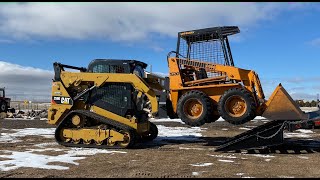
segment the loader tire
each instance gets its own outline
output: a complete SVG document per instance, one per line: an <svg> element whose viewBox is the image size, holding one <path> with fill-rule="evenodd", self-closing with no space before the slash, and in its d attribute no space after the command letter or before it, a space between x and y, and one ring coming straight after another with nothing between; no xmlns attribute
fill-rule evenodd
<svg viewBox="0 0 320 180"><path fill-rule="evenodd" d="M212 99L210 99L212 104L212 112L209 118L208 117L206 123L211 123L216 121L221 117L218 112L218 105L213 102Z"/></svg>
<svg viewBox="0 0 320 180"><path fill-rule="evenodd" d="M221 97L218 104L218 111L222 118L229 123L236 125L244 124L245 123L255 118L256 114L256 105L254 100L250 93L246 90L241 88L233 88L228 90L221 96Z"/></svg>
<svg viewBox="0 0 320 180"><path fill-rule="evenodd" d="M7 107L6 102L2 101L0 103L0 112L7 112Z"/></svg>
<svg viewBox="0 0 320 180"><path fill-rule="evenodd" d="M150 122L150 127L149 132L143 135L142 138L143 141L151 141L155 139L158 135L158 130L157 126L153 123Z"/></svg>
<svg viewBox="0 0 320 180"><path fill-rule="evenodd" d="M179 118L177 114L177 113L174 112L171 100L169 99L167 99L166 102L166 108L167 114L170 119L174 119Z"/></svg>
<svg viewBox="0 0 320 180"><path fill-rule="evenodd" d="M183 122L190 126L200 126L204 124L209 121L209 119L212 113L212 105L210 101L210 99L207 95L200 91L193 90L184 94L180 97L178 102L177 113Z"/></svg>
<svg viewBox="0 0 320 180"><path fill-rule="evenodd" d="M220 117L220 115L211 115L208 119L207 117L206 123L211 123L217 121Z"/></svg>

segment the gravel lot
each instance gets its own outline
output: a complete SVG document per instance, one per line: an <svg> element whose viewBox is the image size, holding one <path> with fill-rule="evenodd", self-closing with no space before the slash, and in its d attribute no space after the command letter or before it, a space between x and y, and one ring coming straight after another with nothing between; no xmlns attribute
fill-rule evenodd
<svg viewBox="0 0 320 180"><path fill-rule="evenodd" d="M265 177L296 177L320 177L320 129L301 130L293 133L285 133L286 140L284 145L279 148L262 154L258 151L247 151L223 153L214 151L216 147L228 138L269 121L260 117L244 125L235 126L222 121L206 124L201 127L188 127L178 119L171 120L167 119L152 120L159 129L159 136L152 142L139 145L133 149L123 149L119 150L107 149L71 148L58 145L53 138L55 127L46 123L46 120L38 120L4 119L0 120L1 135L0 140L0 177L35 177L39 178L48 177L70 177L74 178L87 177L123 177L127 178L134 177L168 177L191 178L196 177L230 177L237 178L254 177L258 178Z"/></svg>

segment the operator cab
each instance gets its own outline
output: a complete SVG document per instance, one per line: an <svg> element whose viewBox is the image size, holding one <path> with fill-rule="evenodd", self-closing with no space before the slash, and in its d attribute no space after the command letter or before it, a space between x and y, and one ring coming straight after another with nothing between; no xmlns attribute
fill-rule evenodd
<svg viewBox="0 0 320 180"><path fill-rule="evenodd" d="M91 62L88 66L88 72L101 73L132 73L137 75L141 77L141 78L145 78L145 72L144 70L147 66L147 64L140 61L135 60L131 60L103 59L96 59L91 61Z"/></svg>
<svg viewBox="0 0 320 180"><path fill-rule="evenodd" d="M230 35L236 34L240 32L239 28L236 26L224 26L222 27L215 27L195 30L180 32L178 34L178 40L177 44L176 57L182 56L183 58L190 59L199 60L201 61L224 65L234 66L234 64L230 47L228 37Z"/></svg>
<svg viewBox="0 0 320 180"><path fill-rule="evenodd" d="M206 63L217 64L227 66L234 66L234 63L229 43L228 36L241 32L237 26L223 26L221 27L215 27L195 30L180 32L178 34L177 46L176 51L172 51L167 55L168 60L171 54L171 53L175 53L177 58L179 58L178 62L183 83L184 82L199 80L209 78L216 78L225 79L226 73L221 73L209 72L205 70L205 65L199 65L187 61L192 60L202 63Z"/></svg>

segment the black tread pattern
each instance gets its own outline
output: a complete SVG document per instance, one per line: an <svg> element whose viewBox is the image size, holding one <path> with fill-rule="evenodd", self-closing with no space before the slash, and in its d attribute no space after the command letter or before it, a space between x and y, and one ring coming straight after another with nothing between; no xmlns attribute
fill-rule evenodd
<svg viewBox="0 0 320 180"><path fill-rule="evenodd" d="M152 141L154 139L158 136L158 129L156 125L154 123L150 122L149 121L150 125L150 130L148 135L146 136L142 136L142 141Z"/></svg>
<svg viewBox="0 0 320 180"><path fill-rule="evenodd" d="M213 115L213 114L209 117L211 118L205 119L207 120L206 123L211 123L217 121L220 117L220 115Z"/></svg>
<svg viewBox="0 0 320 180"><path fill-rule="evenodd" d="M218 112L218 105L214 103L214 102L210 97L210 101L212 105L212 113L210 114L210 118L208 118L206 123L211 123L217 121L220 117L220 115L217 115L214 113L215 111Z"/></svg>
<svg viewBox="0 0 320 180"><path fill-rule="evenodd" d="M86 147L90 148L111 149L117 149L130 148L134 146L138 139L138 134L137 134L135 129L131 127L113 120L97 114L89 111L87 110L73 110L68 113L62 120L57 127L55 131L55 138L57 142L61 145L69 147ZM71 142L65 142L60 139L59 135L62 128L68 128L68 121L69 117L73 117L71 116L75 114L77 114L92 118L93 119L113 127L113 129L120 131L120 130L124 130L130 134L130 138L131 138L129 145L125 147L119 145L111 146L106 145L86 144L74 144Z"/></svg>
<svg viewBox="0 0 320 180"><path fill-rule="evenodd" d="M166 102L166 106L167 114L170 119L174 119L178 118L178 117L177 113L174 112L172 103L170 99L167 99Z"/></svg>
<svg viewBox="0 0 320 180"><path fill-rule="evenodd" d="M212 114L213 108L210 97L209 97L204 93L201 91L196 90L192 90L187 92L180 97L178 101L177 113L179 117L184 122L188 125L191 126L200 126L208 122L211 122L211 118L210 120ZM196 120L189 119L184 113L183 108L184 102L190 98L196 98L202 102L204 107L204 110L203 115L202 115Z"/></svg>
<svg viewBox="0 0 320 180"><path fill-rule="evenodd" d="M2 106L3 105L5 105L5 109L1 109L0 110L0 112L7 112L8 107L7 106L5 101L3 100L4 101L0 101L0 109Z"/></svg>
<svg viewBox="0 0 320 180"><path fill-rule="evenodd" d="M220 99L218 103L218 111L222 118L226 121L232 124L236 125L240 125L245 123L248 122L256 117L256 104L250 92L242 88L232 88L228 90L220 97ZM232 117L228 115L224 108L225 107L225 103L228 97L232 95L238 95L242 97L246 102L247 106L247 110L245 114L243 116L239 117Z"/></svg>

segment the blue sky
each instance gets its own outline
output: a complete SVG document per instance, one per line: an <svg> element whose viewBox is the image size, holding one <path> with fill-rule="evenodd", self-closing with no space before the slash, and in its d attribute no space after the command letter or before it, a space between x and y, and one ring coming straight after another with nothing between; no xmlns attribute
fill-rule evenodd
<svg viewBox="0 0 320 180"><path fill-rule="evenodd" d="M231 46L235 65L241 68L254 70L258 73L267 97L271 94L278 83L282 83L294 99L316 99L320 89L319 61L320 53L320 26L317 22L320 17L320 3L314 3L217 3L106 3L101 2L97 3L0 3L0 66L3 70L0 74L0 86L6 86L9 95L17 99L26 97L30 99L45 99L51 95L52 62L57 61L66 64L77 66L87 66L91 60L96 58L117 59L135 59L143 61L152 66L153 72L168 73L166 58L168 51L175 50L177 32L181 31L225 25L234 25L239 26L241 33L231 37Z"/></svg>

